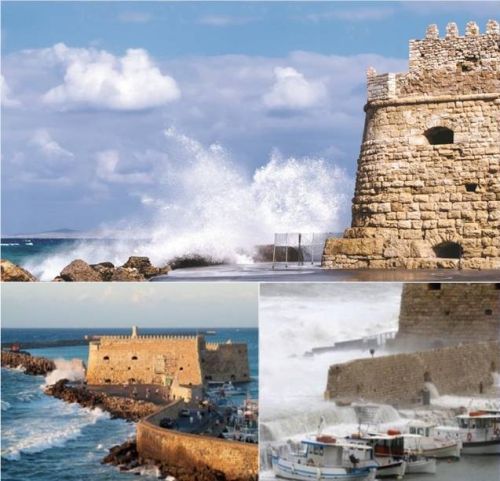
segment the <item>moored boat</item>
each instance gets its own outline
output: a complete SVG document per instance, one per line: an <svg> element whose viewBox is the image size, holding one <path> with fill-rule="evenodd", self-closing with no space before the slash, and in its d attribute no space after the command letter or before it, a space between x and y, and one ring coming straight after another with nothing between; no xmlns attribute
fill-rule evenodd
<svg viewBox="0 0 500 481"><path fill-rule="evenodd" d="M356 481L374 481L376 464L373 458L373 450L370 446L352 443L326 435L319 435L309 439L301 441L299 447L294 451L290 445L283 446L281 450L273 450L272 461L272 467L276 476L287 479L302 481L316 480L321 481L333 480Z"/></svg>
<svg viewBox="0 0 500 481"><path fill-rule="evenodd" d="M419 450L420 453L427 457L436 458L460 458L462 446L462 441L459 439L440 437L433 434L433 430L436 426L434 424L418 420L411 422L408 426L409 433L404 434L405 449L414 451Z"/></svg>
<svg viewBox="0 0 500 481"><path fill-rule="evenodd" d="M456 416L457 423L457 427L437 426L433 431L439 436L444 436L461 440L463 446L462 453L467 454L500 454L500 411L485 410L475 411Z"/></svg>

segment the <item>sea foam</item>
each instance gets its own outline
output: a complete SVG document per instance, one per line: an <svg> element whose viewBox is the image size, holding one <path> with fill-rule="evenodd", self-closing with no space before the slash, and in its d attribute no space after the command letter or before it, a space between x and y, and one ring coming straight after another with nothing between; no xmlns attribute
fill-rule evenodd
<svg viewBox="0 0 500 481"><path fill-rule="evenodd" d="M311 157L284 157L278 152L273 152L268 162L250 175L242 169L228 151L218 144L207 146L172 129L165 132L166 151L164 156L156 160L157 178L146 193L136 193L145 211L140 219L124 219L101 227L100 232L105 238L122 239L104 243L82 242L70 248L61 250L41 260L32 258L24 263L25 267L43 280L51 280L72 260L80 258L90 263L110 261L120 266L131 255L146 255L158 266L180 256L200 255L214 260L235 263L251 262L254 245L272 243L274 232L317 232L342 230L348 215L349 202L353 181L343 170L327 159Z"/></svg>

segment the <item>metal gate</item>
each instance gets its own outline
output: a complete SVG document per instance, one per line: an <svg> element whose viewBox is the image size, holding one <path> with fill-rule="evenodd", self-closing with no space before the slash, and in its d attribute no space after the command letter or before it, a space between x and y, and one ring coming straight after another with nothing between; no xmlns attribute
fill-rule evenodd
<svg viewBox="0 0 500 481"><path fill-rule="evenodd" d="M320 264L326 239L333 236L333 233L275 233L274 237L273 256L273 270L277 264L284 264L285 269L291 264L301 266L307 264L311 265Z"/></svg>

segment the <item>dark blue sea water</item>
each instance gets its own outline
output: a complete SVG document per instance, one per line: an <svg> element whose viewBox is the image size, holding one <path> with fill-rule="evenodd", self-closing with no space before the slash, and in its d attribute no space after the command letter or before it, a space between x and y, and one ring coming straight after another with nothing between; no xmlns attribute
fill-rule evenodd
<svg viewBox="0 0 500 481"><path fill-rule="evenodd" d="M82 240L74 239L41 239L19 238L1 238L1 257L19 265L25 265L28 260L36 259L41 261L46 258L57 250L68 251L72 249L77 244ZM101 242L103 241L90 240L87 242Z"/></svg>
<svg viewBox="0 0 500 481"><path fill-rule="evenodd" d="M99 464L110 446L121 443L134 434L136 425L120 420L111 420L107 414L99 410L90 410L46 396L42 390L46 380L41 376L28 376L17 370L2 369L2 425L1 429L2 445L1 455L2 459L1 477L3 481L20 481L29 480L46 481L109 480L116 481L133 479L133 474L119 472L116 468ZM2 342L50 341L80 338L87 334L129 334L130 329L2 329ZM252 382L247 385L250 395L256 399L258 395L258 329L215 329L216 334L207 336L208 341L223 342L232 338L233 342L242 341L248 344ZM67 359L78 358L87 362L88 346L82 346L30 349L31 354L56 359ZM179 333L196 333L197 329L141 329L142 334Z"/></svg>

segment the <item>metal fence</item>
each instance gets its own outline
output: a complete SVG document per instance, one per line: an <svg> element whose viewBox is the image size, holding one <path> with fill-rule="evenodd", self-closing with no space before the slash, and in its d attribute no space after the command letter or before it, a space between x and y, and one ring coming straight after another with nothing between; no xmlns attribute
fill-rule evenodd
<svg viewBox="0 0 500 481"><path fill-rule="evenodd" d="M274 237L273 256L273 269L276 265L283 264L286 269L290 264L301 266L308 264L312 265L321 263L324 246L327 238L334 236L334 233L275 233Z"/></svg>

